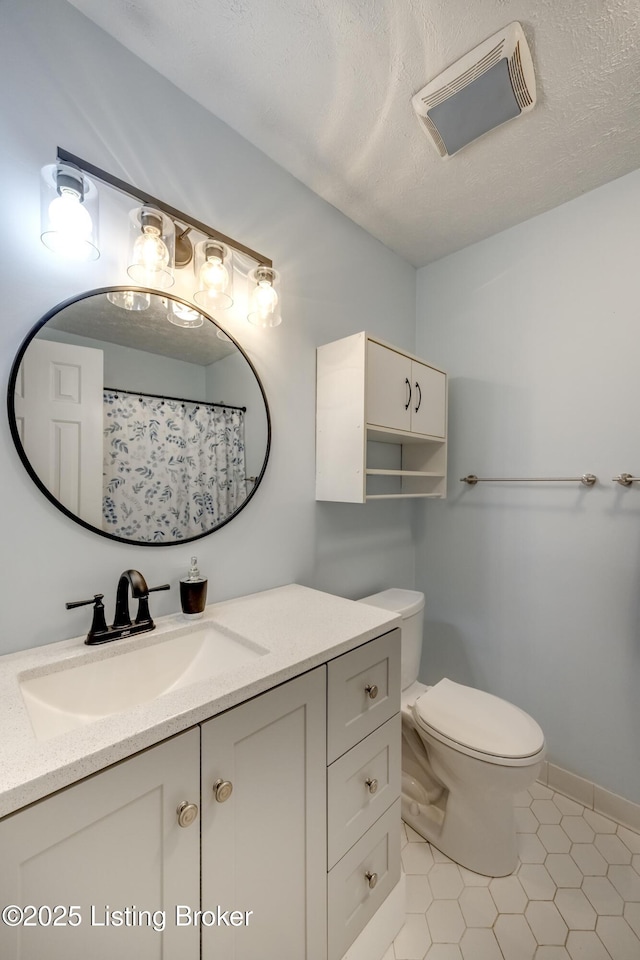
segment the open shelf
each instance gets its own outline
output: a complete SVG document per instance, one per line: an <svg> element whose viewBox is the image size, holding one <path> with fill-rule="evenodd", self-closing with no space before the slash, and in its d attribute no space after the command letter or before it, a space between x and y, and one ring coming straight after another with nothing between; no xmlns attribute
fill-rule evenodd
<svg viewBox="0 0 640 960"><path fill-rule="evenodd" d="M430 471L398 470L367 468L365 472L368 475L390 476L411 477L443 477L443 474Z"/></svg>
<svg viewBox="0 0 640 960"><path fill-rule="evenodd" d="M412 494L402 493L396 494L377 494L371 495L367 494L365 498L366 501L374 500L397 499L412 499L423 498L442 499L443 494L437 493L416 493Z"/></svg>

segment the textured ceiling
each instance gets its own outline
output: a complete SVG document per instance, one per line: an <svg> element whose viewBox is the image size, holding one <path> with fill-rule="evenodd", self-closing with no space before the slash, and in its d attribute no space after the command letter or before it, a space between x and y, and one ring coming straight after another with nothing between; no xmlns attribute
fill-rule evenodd
<svg viewBox="0 0 640 960"><path fill-rule="evenodd" d="M103 293L78 299L54 315L41 332L42 339L47 339L47 329L52 328L76 335L110 343L203 366L207 366L237 351L233 343L219 339L216 335L216 329L206 317L200 328L181 328L168 321L168 301L173 300L167 293L161 297L153 294L150 308L142 312L132 312L112 305Z"/></svg>
<svg viewBox="0 0 640 960"><path fill-rule="evenodd" d="M544 211L640 166L640 59L638 55L640 0L323 0L90 0L69 0L83 13L329 202L412 263L420 266ZM514 19L521 21L531 47L537 79L538 103L532 112L488 134L451 159L443 162L420 128L411 108L410 97L460 56Z"/></svg>

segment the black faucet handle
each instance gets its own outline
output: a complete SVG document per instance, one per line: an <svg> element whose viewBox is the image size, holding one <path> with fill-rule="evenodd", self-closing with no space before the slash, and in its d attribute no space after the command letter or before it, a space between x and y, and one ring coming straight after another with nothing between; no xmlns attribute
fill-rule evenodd
<svg viewBox="0 0 640 960"><path fill-rule="evenodd" d="M153 621L150 614L148 600L148 594L154 592L162 591L170 589L170 584L163 584L148 589L146 594L139 598L137 615L135 622L136 624L147 623L153 627Z"/></svg>
<svg viewBox="0 0 640 960"><path fill-rule="evenodd" d="M65 604L66 609L71 609L87 605L96 603L96 604L104 598L104 594L97 594L88 600L69 602Z"/></svg>
<svg viewBox="0 0 640 960"><path fill-rule="evenodd" d="M66 603L66 609L71 609L91 604L94 604L92 625L87 636L87 643L95 642L93 638L100 637L107 633L108 629L105 618L104 605L102 602L104 594L96 594L94 597L88 600L69 602Z"/></svg>

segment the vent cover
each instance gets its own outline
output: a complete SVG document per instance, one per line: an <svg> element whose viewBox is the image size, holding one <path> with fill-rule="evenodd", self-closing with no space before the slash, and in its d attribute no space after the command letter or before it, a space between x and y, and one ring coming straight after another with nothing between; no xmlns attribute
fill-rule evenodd
<svg viewBox="0 0 640 960"><path fill-rule="evenodd" d="M501 124L531 110L536 102L535 76L530 51L520 23L514 22L486 40L435 78L412 98L412 104L423 129L429 136L443 159L453 155L466 145Z"/></svg>

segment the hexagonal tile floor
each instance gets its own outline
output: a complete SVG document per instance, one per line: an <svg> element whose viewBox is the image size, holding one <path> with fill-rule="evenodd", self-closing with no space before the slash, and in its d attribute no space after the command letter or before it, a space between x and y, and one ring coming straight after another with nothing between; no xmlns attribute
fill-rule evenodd
<svg viewBox="0 0 640 960"><path fill-rule="evenodd" d="M537 783L515 799L520 863L513 875L503 878L485 878L456 865L403 823L402 861L407 883L407 921L382 960L640 960L640 835Z"/></svg>

